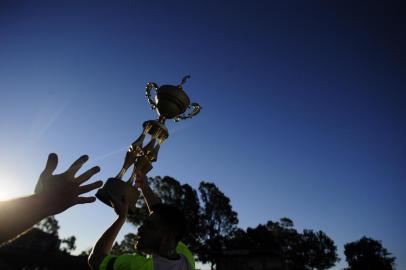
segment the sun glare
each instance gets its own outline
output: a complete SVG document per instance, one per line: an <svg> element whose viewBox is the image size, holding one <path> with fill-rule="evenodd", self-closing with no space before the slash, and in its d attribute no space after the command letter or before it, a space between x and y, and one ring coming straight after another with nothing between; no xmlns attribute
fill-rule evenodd
<svg viewBox="0 0 406 270"><path fill-rule="evenodd" d="M8 200L9 198L8 194L4 190L0 190L0 201Z"/></svg>
<svg viewBox="0 0 406 270"><path fill-rule="evenodd" d="M14 198L18 197L22 195L20 188L16 182L11 179L13 178L7 178L6 176L2 177L1 175L0 180L0 201L8 200Z"/></svg>

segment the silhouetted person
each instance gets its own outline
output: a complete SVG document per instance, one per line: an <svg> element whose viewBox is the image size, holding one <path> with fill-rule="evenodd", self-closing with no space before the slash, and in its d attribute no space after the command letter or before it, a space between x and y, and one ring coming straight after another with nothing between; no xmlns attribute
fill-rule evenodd
<svg viewBox="0 0 406 270"><path fill-rule="evenodd" d="M60 213L77 204L91 203L95 201L95 197L83 197L79 196L102 186L102 181L98 181L87 185L81 185L89 179L101 169L97 166L93 167L77 177L74 176L88 159L87 155L82 156L74 162L66 172L56 175L51 175L58 165L58 156L53 153L49 155L46 167L41 174L35 189L35 194L30 196L23 197L0 202L0 243L10 240L29 229L45 217Z"/></svg>
<svg viewBox="0 0 406 270"><path fill-rule="evenodd" d="M185 218L183 214L180 210L173 206L162 204L149 187L145 175L137 173L136 184L141 190L145 199L150 213L138 230L138 240L136 244L137 253L133 254L127 254L119 256L109 255L116 237L127 217L129 205L126 201L113 201L113 206L118 216L117 220L108 228L95 245L89 257L89 264L93 270L154 270L195 270L195 265L193 255L185 245L180 241L185 231ZM152 255L147 257L142 254Z"/></svg>

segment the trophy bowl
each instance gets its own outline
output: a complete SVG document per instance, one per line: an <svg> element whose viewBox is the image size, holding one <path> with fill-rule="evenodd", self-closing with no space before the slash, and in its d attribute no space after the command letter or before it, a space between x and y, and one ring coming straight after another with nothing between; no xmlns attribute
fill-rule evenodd
<svg viewBox="0 0 406 270"><path fill-rule="evenodd" d="M163 85L158 88L156 97L155 98L156 105L156 109L159 115L164 117L167 119L171 119L185 112L190 104L190 100L184 91L179 87L171 85Z"/></svg>

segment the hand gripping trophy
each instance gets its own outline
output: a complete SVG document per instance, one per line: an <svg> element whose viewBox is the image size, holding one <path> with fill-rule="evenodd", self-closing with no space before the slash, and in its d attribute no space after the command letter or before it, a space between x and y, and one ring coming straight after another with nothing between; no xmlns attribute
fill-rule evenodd
<svg viewBox="0 0 406 270"><path fill-rule="evenodd" d="M115 178L109 178L101 189L96 193L96 197L104 203L111 206L112 202L124 198L130 203L130 207L129 211L132 212L135 206L135 199L138 193L137 189L134 185L137 170L147 174L152 168L152 162L156 162L160 146L164 140L168 138L169 134L165 124L165 119L173 119L177 122L186 119L191 118L200 112L201 106L197 103L190 103L190 99L183 90L183 84L191 77L188 75L183 78L180 84L176 86L170 85L163 85L159 87L156 83L150 82L146 84L146 97L152 109L155 109L159 116L157 120L148 120L143 123L143 131L139 137L130 145L125 157L123 167ZM123 176L133 164L133 171L128 181L122 181ZM154 100L151 95L151 90L155 90L156 94ZM150 136L150 141L144 145L145 138ZM187 109L189 109L188 113L184 114Z"/></svg>

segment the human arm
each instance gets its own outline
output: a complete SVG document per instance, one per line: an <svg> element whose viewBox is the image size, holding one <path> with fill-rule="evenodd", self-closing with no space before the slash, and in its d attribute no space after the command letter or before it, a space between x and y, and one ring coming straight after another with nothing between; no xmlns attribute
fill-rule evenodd
<svg viewBox="0 0 406 270"><path fill-rule="evenodd" d="M136 185L140 188L147 205L149 212L151 213L152 206L161 203L160 199L156 196L148 184L146 174L143 173L138 171L136 174Z"/></svg>
<svg viewBox="0 0 406 270"><path fill-rule="evenodd" d="M116 220L104 233L99 239L93 248L89 256L88 261L90 267L94 270L99 269L99 267L104 258L109 254L116 238L124 223L126 219L126 216L124 217L119 216Z"/></svg>
<svg viewBox="0 0 406 270"><path fill-rule="evenodd" d="M129 202L123 197L121 201L112 201L113 207L118 215L118 217L114 223L106 230L96 243L92 250L91 254L89 255L88 262L90 267L95 270L98 269L104 258L110 253L115 240L126 219L128 214ZM139 198L139 192L135 200L135 201Z"/></svg>
<svg viewBox="0 0 406 270"><path fill-rule="evenodd" d="M83 156L74 162L66 172L56 175L51 175L57 166L58 159L56 154L50 154L45 169L41 174L36 189L36 194L24 197L1 202L0 203L0 243L10 240L27 230L44 218L48 216L57 214L77 204L90 203L95 201L95 197L83 197L79 195L98 188L102 185L102 181L98 181L91 184L81 185L99 171L100 167L94 167L75 178L76 173L88 159L88 156Z"/></svg>

